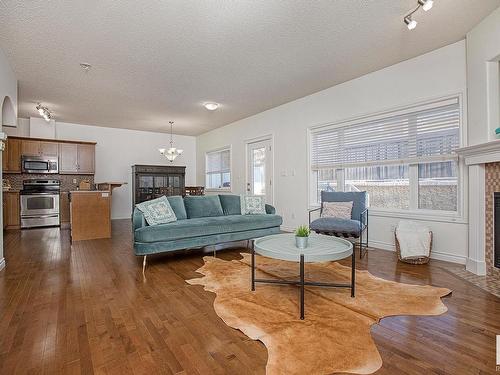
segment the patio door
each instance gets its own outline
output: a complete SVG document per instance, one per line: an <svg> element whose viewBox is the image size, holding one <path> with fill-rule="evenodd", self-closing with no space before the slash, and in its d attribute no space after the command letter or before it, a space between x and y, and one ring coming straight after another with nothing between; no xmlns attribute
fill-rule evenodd
<svg viewBox="0 0 500 375"><path fill-rule="evenodd" d="M265 196L266 203L271 204L273 203L273 160L272 139L266 139L247 143L247 194L252 195L260 195Z"/></svg>

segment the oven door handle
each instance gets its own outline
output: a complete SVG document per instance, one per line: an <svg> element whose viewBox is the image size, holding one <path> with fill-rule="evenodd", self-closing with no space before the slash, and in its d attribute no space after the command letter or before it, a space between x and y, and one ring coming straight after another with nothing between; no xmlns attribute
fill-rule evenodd
<svg viewBox="0 0 500 375"><path fill-rule="evenodd" d="M59 217L59 214L51 214L47 215L21 215L22 218L46 218Z"/></svg>

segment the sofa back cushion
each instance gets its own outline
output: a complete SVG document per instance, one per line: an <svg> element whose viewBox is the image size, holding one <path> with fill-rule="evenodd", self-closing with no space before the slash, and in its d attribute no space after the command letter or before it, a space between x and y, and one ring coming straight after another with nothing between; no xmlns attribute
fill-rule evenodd
<svg viewBox="0 0 500 375"><path fill-rule="evenodd" d="M188 196L184 198L184 202L188 219L206 217L222 216L224 215L220 201L218 195L209 195L205 196Z"/></svg>
<svg viewBox="0 0 500 375"><path fill-rule="evenodd" d="M368 195L366 191L360 192L331 192L321 191L321 202L353 202L351 217L354 220L360 220L360 216L363 211L368 207Z"/></svg>
<svg viewBox="0 0 500 375"><path fill-rule="evenodd" d="M183 220L187 219L187 215L184 203L184 199L180 196L169 196L167 198L176 216L177 220Z"/></svg>
<svg viewBox="0 0 500 375"><path fill-rule="evenodd" d="M240 195L222 194L219 197L223 211L224 215L241 215L241 206Z"/></svg>

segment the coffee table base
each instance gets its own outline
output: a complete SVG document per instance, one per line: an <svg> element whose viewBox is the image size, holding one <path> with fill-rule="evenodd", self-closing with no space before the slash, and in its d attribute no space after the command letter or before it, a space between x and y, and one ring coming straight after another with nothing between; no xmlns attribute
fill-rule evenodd
<svg viewBox="0 0 500 375"><path fill-rule="evenodd" d="M351 284L328 283L307 281L304 280L304 273L305 263L303 254L300 255L299 269L300 269L300 280L285 280L263 279L259 279L255 278L255 248L252 240L251 261L251 290L255 292L255 283L281 284L282 285L297 285L300 289L300 319L304 321L304 296L305 286L319 286L324 287L347 288L351 288L351 297L355 297L355 253L353 248L352 255L352 262L351 266L352 270L351 275Z"/></svg>

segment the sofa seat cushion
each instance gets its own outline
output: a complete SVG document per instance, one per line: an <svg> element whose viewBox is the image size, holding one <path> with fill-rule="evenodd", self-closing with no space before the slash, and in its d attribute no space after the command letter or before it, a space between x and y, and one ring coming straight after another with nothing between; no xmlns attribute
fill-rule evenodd
<svg viewBox="0 0 500 375"><path fill-rule="evenodd" d="M278 215L264 214L262 215L239 215L223 216L182 220L163 225L151 226L140 228L135 231L135 241L146 243L168 241L204 236L261 229L276 227L281 225L283 219Z"/></svg>
<svg viewBox="0 0 500 375"><path fill-rule="evenodd" d="M330 217L323 217L315 220L311 222L310 227L311 230L321 232L347 233L348 234L358 234L361 228L361 224L359 220L345 219L336 218Z"/></svg>

